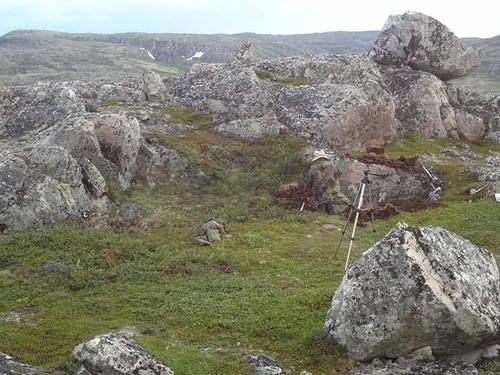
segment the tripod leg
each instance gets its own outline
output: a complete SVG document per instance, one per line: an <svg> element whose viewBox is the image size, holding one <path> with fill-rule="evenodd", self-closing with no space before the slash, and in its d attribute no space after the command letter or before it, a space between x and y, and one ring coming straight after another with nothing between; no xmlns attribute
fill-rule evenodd
<svg viewBox="0 0 500 375"><path fill-rule="evenodd" d="M353 202L344 226L341 237L339 241L338 245L333 258L335 259L346 232L348 226L352 215L354 210L354 207L361 195L362 185L363 187L362 183L359 187L354 200Z"/></svg>
<svg viewBox="0 0 500 375"><path fill-rule="evenodd" d="M351 207L343 229L342 232L341 238L340 239L336 250L333 258L335 259L339 249L344 237L353 212L355 210Z"/></svg>
<svg viewBox="0 0 500 375"><path fill-rule="evenodd" d="M350 256L355 235L356 228L359 217L359 215L363 202L365 187L365 183L363 182L361 186L360 198L358 203L357 210L355 218L352 232L349 246L348 253L345 265L345 269L346 271L349 263Z"/></svg>
<svg viewBox="0 0 500 375"><path fill-rule="evenodd" d="M375 224L374 211L374 207L372 195L371 185L368 186L369 196L369 204L371 215L371 219L372 229L374 233L375 231Z"/></svg>

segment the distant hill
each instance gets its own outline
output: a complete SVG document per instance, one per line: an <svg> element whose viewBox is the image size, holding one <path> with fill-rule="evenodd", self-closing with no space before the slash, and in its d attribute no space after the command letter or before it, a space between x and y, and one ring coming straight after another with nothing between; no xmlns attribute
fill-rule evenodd
<svg viewBox="0 0 500 375"><path fill-rule="evenodd" d="M247 41L251 41L254 58L258 60L298 55L329 53L336 54L369 52L379 34L379 31L346 32L342 31L308 34L286 35L270 35L249 33L235 34L162 34L140 33L98 34L67 33L36 30L15 30L0 37L0 86L30 84L40 80L72 80L76 79L95 80L107 79L114 80L137 74L147 70L155 71L163 75L173 75L187 72L192 64L200 62L215 63L229 62L242 44ZM484 64L469 76L456 81L458 85L473 89L500 91L500 36L488 39L472 38L463 39L465 43L485 52Z"/></svg>
<svg viewBox="0 0 500 375"><path fill-rule="evenodd" d="M484 56L481 65L467 76L454 81L455 84L466 89L473 90L496 92L500 92L500 35L495 37L486 39L474 38L470 38L464 39L464 43L473 47L483 52Z"/></svg>

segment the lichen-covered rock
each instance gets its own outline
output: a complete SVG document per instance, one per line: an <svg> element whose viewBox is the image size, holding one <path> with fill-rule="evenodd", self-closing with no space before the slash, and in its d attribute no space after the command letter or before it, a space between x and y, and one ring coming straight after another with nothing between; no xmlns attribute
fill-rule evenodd
<svg viewBox="0 0 500 375"><path fill-rule="evenodd" d="M179 104L195 109L203 113L211 113L215 125L239 119L256 118L264 116L267 112L273 108L273 98L271 94L264 86L252 68L248 67L234 66L227 64L198 64L193 66L189 74L171 80L169 84L169 92Z"/></svg>
<svg viewBox="0 0 500 375"><path fill-rule="evenodd" d="M109 333L104 335L98 336L77 346L72 353L72 357L76 360L77 364L76 374L85 375L174 375L173 371L164 365L136 342L121 335Z"/></svg>
<svg viewBox="0 0 500 375"><path fill-rule="evenodd" d="M458 138L459 134L457 127L454 109L449 102L446 89L444 83L434 76L428 73L416 71L410 71L399 69L386 74L385 78L395 101L396 105L395 115L400 125L399 130L401 136L406 132L410 131L420 137L428 139L437 138Z"/></svg>
<svg viewBox="0 0 500 375"><path fill-rule="evenodd" d="M368 361L374 358L397 358L429 345L436 358L445 358L477 351L500 341L500 279L498 267L492 254L467 240L444 229L432 226L417 228L400 222L378 243L363 253L349 268L334 296L326 317L324 328L327 334L345 347L352 358L362 361Z"/></svg>
<svg viewBox="0 0 500 375"><path fill-rule="evenodd" d="M296 56L256 62L254 66L255 70L265 76L269 75L272 79L277 81L284 80L291 78L301 78L310 84L321 84L326 83L344 85L377 87L380 86L385 87L385 83L379 66L372 60L366 56L358 54L320 54L309 56Z"/></svg>
<svg viewBox="0 0 500 375"><path fill-rule="evenodd" d="M383 27L374 47L368 54L373 60L386 65L397 66L408 66L413 69L428 72L435 75L445 81L465 76L480 64L481 57L479 53L472 48L464 44L445 26L435 19L421 13L410 11L400 15L390 16Z"/></svg>
<svg viewBox="0 0 500 375"><path fill-rule="evenodd" d="M382 205L391 202L406 200L425 200L429 198L430 194L443 187L444 182L439 175L432 170L434 179L432 180L422 167L415 160L415 165L410 168L404 168L395 166L362 162L349 158L342 158L335 162L341 173L341 177L340 181L342 190L346 196L353 201L359 193L359 189L364 180L367 182L365 194L365 204Z"/></svg>
<svg viewBox="0 0 500 375"><path fill-rule="evenodd" d="M286 87L281 90L277 98L276 111L278 121L292 134L306 138L318 144L335 149L364 149L369 146L380 146L396 137L395 107L391 95L380 87L376 88L349 85L329 84L321 84L312 86Z"/></svg>
<svg viewBox="0 0 500 375"><path fill-rule="evenodd" d="M94 196L86 188L86 181L96 181L98 176L90 177L87 172L82 172L82 168L76 159L71 156L64 148L57 146L37 146L30 149L13 152L4 152L0 161L0 220L3 230L20 230L67 220L79 219L83 212L92 211L95 207L95 202L107 198L103 197L105 191L103 186L94 191Z"/></svg>
<svg viewBox="0 0 500 375"><path fill-rule="evenodd" d="M6 354L0 352L0 374L4 375L48 375L51 373L37 368L15 359Z"/></svg>
<svg viewBox="0 0 500 375"><path fill-rule="evenodd" d="M151 71L145 71L141 76L140 83L141 89L145 96L145 99L149 101L158 101L162 100L165 96L166 91L165 86L159 74Z"/></svg>
<svg viewBox="0 0 500 375"><path fill-rule="evenodd" d="M500 94L496 93L476 92L466 92L462 90L448 87L447 93L451 103L458 114L456 120L459 131L463 134L463 138L471 140L484 139L488 139L500 144Z"/></svg>

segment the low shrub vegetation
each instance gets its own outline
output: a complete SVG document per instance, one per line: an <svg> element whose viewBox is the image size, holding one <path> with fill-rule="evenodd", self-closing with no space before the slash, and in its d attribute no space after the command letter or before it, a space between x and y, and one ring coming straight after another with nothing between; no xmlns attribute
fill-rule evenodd
<svg viewBox="0 0 500 375"><path fill-rule="evenodd" d="M346 357L343 349L323 336L322 327L333 293L343 277L348 245L347 234L341 242L344 218L312 212L286 209L276 202L273 192L280 184L301 180L308 166L300 151L305 141L279 135L257 140L243 140L197 130L180 137L161 137L162 141L187 159L195 180L167 179L154 192L137 183L129 191L117 193L116 201L133 200L146 207L138 225L96 228L87 223L59 225L0 236L0 351L38 367L66 372L66 365L75 346L95 336L109 332L134 331L133 338L178 374L253 374L247 356L265 353L291 374L307 371L314 374L345 374L353 364ZM447 170L446 163L442 169L452 196L441 207L413 213L405 213L358 228L351 259L375 244L400 220L416 226L435 225L448 229L499 255L498 203L483 195L473 201L460 190L473 182L473 176L461 177ZM232 236L210 246L201 246L194 241L204 221L215 217L225 219L227 230ZM420 152L434 152L436 144L411 140L405 145L394 145L391 153L413 155L417 144ZM453 164L454 171L462 166Z"/></svg>
<svg viewBox="0 0 500 375"><path fill-rule="evenodd" d="M201 129L207 129L211 125L212 121L211 115L201 113L193 109L187 108L168 107L160 112L170 115L170 121L174 123L191 125L196 126Z"/></svg>

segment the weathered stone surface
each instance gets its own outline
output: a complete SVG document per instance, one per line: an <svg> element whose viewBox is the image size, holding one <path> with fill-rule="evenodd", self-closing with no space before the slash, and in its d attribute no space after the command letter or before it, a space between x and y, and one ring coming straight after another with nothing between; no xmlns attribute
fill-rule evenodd
<svg viewBox="0 0 500 375"><path fill-rule="evenodd" d="M169 84L169 92L179 104L198 110L203 113L212 113L214 125L237 120L262 117L267 114L268 110L273 108L273 98L271 94L264 86L253 70L248 67L239 67L221 64L198 64L193 66L190 74L171 80Z"/></svg>
<svg viewBox="0 0 500 375"><path fill-rule="evenodd" d="M146 100L151 101L158 101L162 100L165 96L166 91L165 86L159 74L149 71L145 71L141 76L140 85L141 83L141 88L145 96Z"/></svg>
<svg viewBox="0 0 500 375"><path fill-rule="evenodd" d="M428 199L430 194L438 187L443 187L444 183L437 174L433 182L420 165L417 165L410 170L377 164L366 164L354 159L344 158L335 163L339 168L341 172L341 190L352 200L354 200L359 191L362 183L366 180L364 199L366 204L382 205L386 203L401 200ZM369 170L368 174L364 173Z"/></svg>
<svg viewBox="0 0 500 375"><path fill-rule="evenodd" d="M384 75L396 103L396 108L395 115L399 124L400 134L409 131L423 138L458 138L458 134L455 116L455 112L449 102L445 85L438 79L434 76L428 73L416 71L411 71L399 69Z"/></svg>
<svg viewBox="0 0 500 375"><path fill-rule="evenodd" d="M244 42L242 45L236 53L231 63L233 65L249 65L252 61L253 58L252 43L249 41Z"/></svg>
<svg viewBox="0 0 500 375"><path fill-rule="evenodd" d="M474 166L471 170L478 174L480 180L491 194L500 192L500 153L497 152L486 158L486 159L482 164Z"/></svg>
<svg viewBox="0 0 500 375"><path fill-rule="evenodd" d="M30 86L10 87L7 94L8 100L4 100L0 109L0 139L13 139L20 140L24 139L53 126L71 116L77 116L83 114L85 110L82 100L77 95L73 84L66 82L43 82Z"/></svg>
<svg viewBox="0 0 500 375"><path fill-rule="evenodd" d="M389 94L382 89L378 90L348 85L328 84L322 84L313 86L284 87L278 95L276 112L278 120L290 133L303 137L329 148L350 149L348 148L363 149L369 146L383 145L386 141L394 139L396 135L396 124L394 120L394 104Z"/></svg>
<svg viewBox="0 0 500 375"><path fill-rule="evenodd" d="M64 148L56 146L49 147L35 147L30 150L14 152L4 152L0 164L0 223L4 229L13 230L19 230L31 227L54 223L70 219L78 219L84 211L91 211L94 207L92 197L87 194L84 183L85 179L79 164Z"/></svg>
<svg viewBox="0 0 500 375"><path fill-rule="evenodd" d="M356 370L351 372L352 375L477 375L478 371L474 365L460 362L450 363L435 363L437 362L414 364L405 364L405 365L389 362L385 363L381 362L376 364L364 365L360 365Z"/></svg>
<svg viewBox="0 0 500 375"><path fill-rule="evenodd" d="M94 338L77 346L73 351L72 356L78 363L78 367L75 373L82 375L131 375L135 374L152 375L174 375L173 371L164 365L142 347L134 341L118 334L109 333Z"/></svg>
<svg viewBox="0 0 500 375"><path fill-rule="evenodd" d="M500 94L496 93L472 92L467 92L448 86L447 92L450 102L458 114L456 118L457 125L460 132L464 138L473 141L479 139L488 139L498 143L500 142Z"/></svg>
<svg viewBox="0 0 500 375"><path fill-rule="evenodd" d="M263 354L258 355L250 357L250 362L255 366L254 375L287 375L288 373L278 366L278 364L274 360Z"/></svg>
<svg viewBox="0 0 500 375"><path fill-rule="evenodd" d="M481 55L472 48L465 45L445 26L435 19L421 13L410 11L400 15L390 16L383 27L380 35L376 42L374 47L368 54L373 60L386 65L399 66L407 65L413 69L428 72L435 75L444 81L465 76L480 64Z"/></svg>
<svg viewBox="0 0 500 375"><path fill-rule="evenodd" d="M310 84L333 84L358 86L367 87L385 87L385 83L380 69L373 60L364 55L348 54L320 54L309 56L294 56L272 60L266 60L254 63L254 69L259 72L269 75L272 79L277 81L289 78L302 78Z"/></svg>
<svg viewBox="0 0 500 375"><path fill-rule="evenodd" d="M0 374L4 375L48 375L51 373L40 369L36 368L25 363L21 361L15 359L6 354L0 352Z"/></svg>
<svg viewBox="0 0 500 375"><path fill-rule="evenodd" d="M396 358L410 353L417 349L429 346L437 359L469 353L499 342L500 338L500 276L494 257L487 250L479 248L463 238L441 228L431 226L418 228L399 223L378 243L363 253L349 268L334 296L326 317L324 328L327 334L345 347L352 358L362 361L368 361L374 358Z"/></svg>

